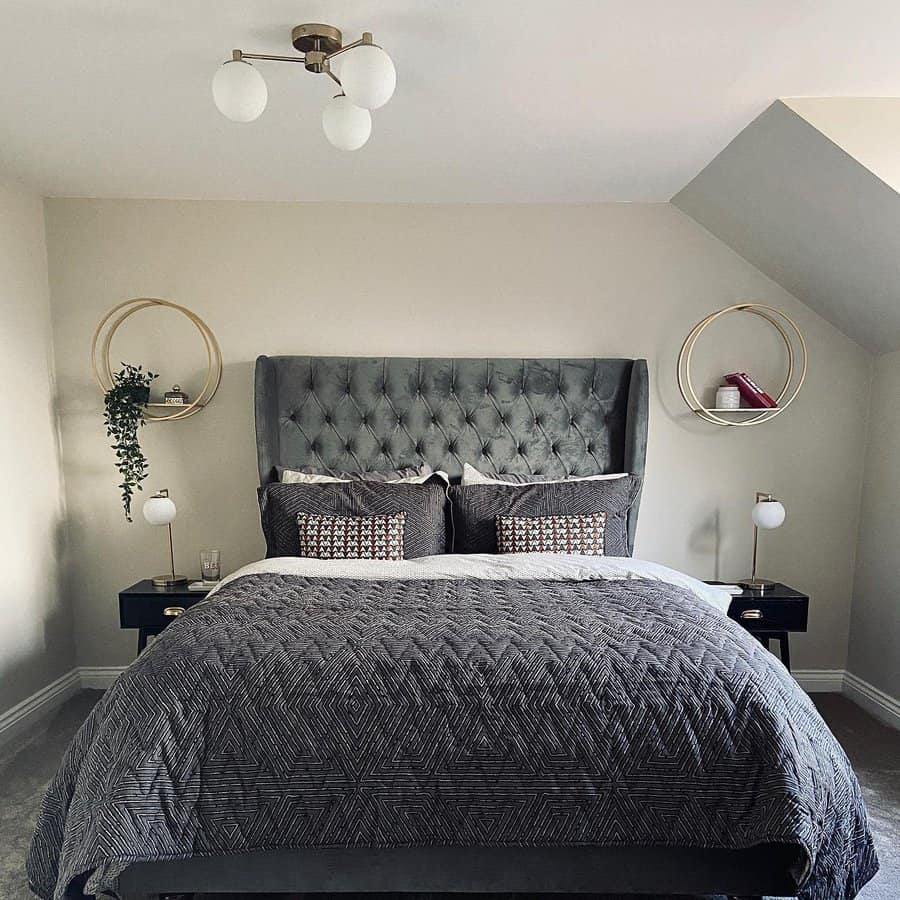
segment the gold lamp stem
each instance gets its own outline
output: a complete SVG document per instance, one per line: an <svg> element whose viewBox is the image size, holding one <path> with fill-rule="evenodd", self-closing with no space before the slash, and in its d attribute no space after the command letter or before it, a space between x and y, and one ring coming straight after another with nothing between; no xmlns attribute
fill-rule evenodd
<svg viewBox="0 0 900 900"><path fill-rule="evenodd" d="M757 574L757 560L758 538L758 527L754 523L753 530L753 542L752 559L751 576L750 581L755 584L757 581L756 572Z"/></svg>
<svg viewBox="0 0 900 900"><path fill-rule="evenodd" d="M173 583L176 582L174 556L174 547L171 522L167 525L169 544L170 554L170 565L171 579ZM754 548L754 560L753 573L755 577L755 545Z"/></svg>

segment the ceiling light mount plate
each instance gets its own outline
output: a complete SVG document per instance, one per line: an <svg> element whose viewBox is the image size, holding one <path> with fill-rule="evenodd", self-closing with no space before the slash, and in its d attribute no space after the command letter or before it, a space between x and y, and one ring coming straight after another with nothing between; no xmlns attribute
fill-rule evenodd
<svg viewBox="0 0 900 900"><path fill-rule="evenodd" d="M296 25L292 30L292 43L295 49L304 53L314 52L318 51L328 55L340 50L342 46L342 34L341 30L331 25L316 23Z"/></svg>

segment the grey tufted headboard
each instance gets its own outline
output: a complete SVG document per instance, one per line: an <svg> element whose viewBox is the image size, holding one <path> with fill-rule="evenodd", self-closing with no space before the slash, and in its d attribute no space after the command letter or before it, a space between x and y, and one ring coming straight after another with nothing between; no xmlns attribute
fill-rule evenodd
<svg viewBox="0 0 900 900"><path fill-rule="evenodd" d="M645 359L446 359L261 356L256 360L255 407L259 474L261 486L277 479L276 467L318 467L341 471L385 470L426 463L459 479L464 461L486 471L562 476L617 472L644 473L648 415L648 377ZM629 517L629 542L633 544L638 502Z"/></svg>

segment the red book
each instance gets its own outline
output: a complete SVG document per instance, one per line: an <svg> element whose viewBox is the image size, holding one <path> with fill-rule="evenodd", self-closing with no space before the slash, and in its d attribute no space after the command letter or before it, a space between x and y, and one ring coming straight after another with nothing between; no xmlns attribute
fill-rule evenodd
<svg viewBox="0 0 900 900"><path fill-rule="evenodd" d="M753 408L777 408L777 402L761 388L746 373L738 372L725 375L725 382L737 387L743 399Z"/></svg>

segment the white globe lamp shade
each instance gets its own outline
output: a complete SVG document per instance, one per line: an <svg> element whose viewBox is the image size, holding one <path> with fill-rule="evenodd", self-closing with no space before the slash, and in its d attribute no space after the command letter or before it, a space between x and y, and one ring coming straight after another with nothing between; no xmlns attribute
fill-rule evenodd
<svg viewBox="0 0 900 900"><path fill-rule="evenodd" d="M261 115L267 104L267 86L261 74L250 64L242 60L230 60L222 65L215 74L212 81L212 92L215 105L224 116L232 121L245 123L254 121Z"/></svg>
<svg viewBox="0 0 900 900"><path fill-rule="evenodd" d="M752 518L753 522L758 528L768 530L780 527L783 523L786 516L786 512L784 507L778 500L763 500L755 504L752 511Z"/></svg>
<svg viewBox="0 0 900 900"><path fill-rule="evenodd" d="M146 501L143 506L143 514L145 519L150 525L159 526L163 526L171 524L176 519L176 507L173 501L168 496L153 496Z"/></svg>
<svg viewBox="0 0 900 900"><path fill-rule="evenodd" d="M330 143L338 149L351 151L361 148L367 141L371 133L372 122L369 111L353 104L348 97L339 94L327 104L322 115L323 130Z"/></svg>
<svg viewBox="0 0 900 900"><path fill-rule="evenodd" d="M383 106L393 95L396 84L396 71L390 56L381 48L371 44L364 44L344 54L340 66L340 78L343 91L356 106L371 110Z"/></svg>

